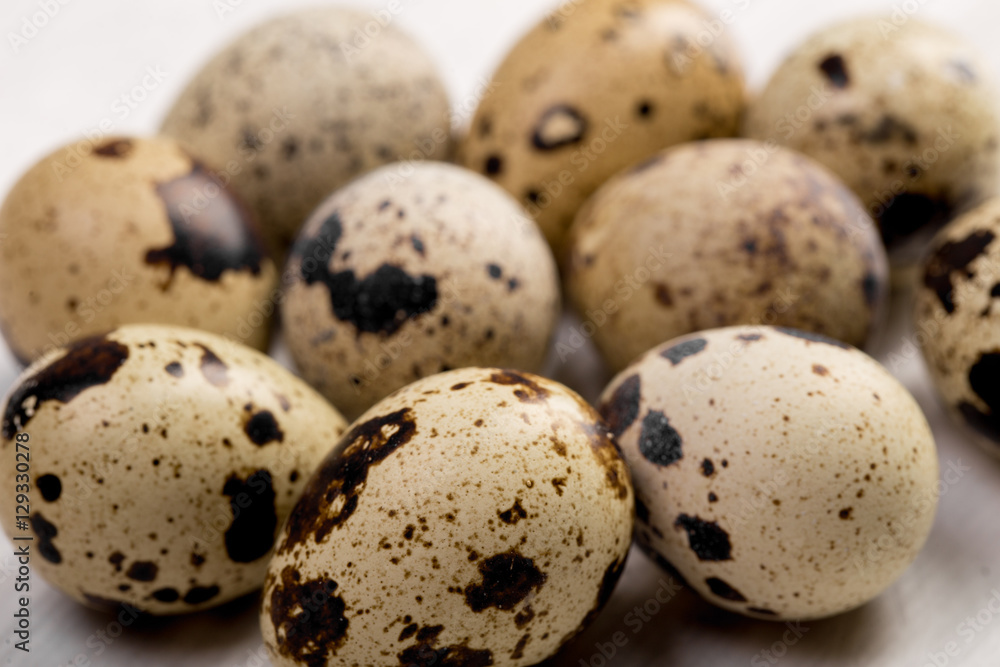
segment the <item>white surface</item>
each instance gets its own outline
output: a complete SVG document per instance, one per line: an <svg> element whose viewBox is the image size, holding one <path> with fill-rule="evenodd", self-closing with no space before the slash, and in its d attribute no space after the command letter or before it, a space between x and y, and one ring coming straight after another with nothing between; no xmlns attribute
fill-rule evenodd
<svg viewBox="0 0 1000 667"><path fill-rule="evenodd" d="M898 302L882 359L895 350L902 355L890 369L914 392L935 428L943 469L962 467L957 481L944 487L937 523L926 550L904 577L877 601L851 614L797 628L747 620L714 609L687 592L676 593L666 605L648 615L634 610L654 600L664 577L641 554L633 554L619 588L597 623L558 660L558 665L605 665L601 650L615 655L606 664L628 666L726 667L733 665L940 667L1000 665L1000 614L988 610L1000 606L1000 533L995 513L1000 504L1000 466L969 443L944 419L923 368L906 339L905 304ZM0 29L0 196L6 193L21 172L46 153L111 119L116 133L152 134L173 98L205 59L233 36L283 8L315 3L266 0L173 0L166 2L47 0L59 12L14 54L7 36L40 11L39 0L4 0ZM0 665L178 665L242 667L266 664L258 635L254 597L191 618L143 619L122 630L112 618L79 607L34 577L31 599L32 651L29 657L11 649L14 562L7 540L0 538ZM875 9L918 8L918 16L953 27L980 46L1000 70L1000 40L995 39L1000 3L983 0L845 0L835 3L795 0L702 0L715 13L732 10L731 32L743 48L752 84L759 85L789 48L828 21ZM471 95L520 33L558 3L533 0L402 0L398 23L416 34L436 57L446 75L456 107L472 108ZM593 399L606 377L588 352L580 352L552 372ZM165 79L126 115L117 100L142 82L148 67L165 72ZM9 387L17 370L0 344L0 390ZM389 0L354 1L374 11L387 6Z"/></svg>

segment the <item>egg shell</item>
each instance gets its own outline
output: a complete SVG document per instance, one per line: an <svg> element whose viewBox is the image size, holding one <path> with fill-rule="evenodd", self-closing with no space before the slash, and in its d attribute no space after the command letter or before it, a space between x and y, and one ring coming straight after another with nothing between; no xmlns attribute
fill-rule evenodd
<svg viewBox="0 0 1000 667"><path fill-rule="evenodd" d="M703 332L671 341L653 350L614 379L602 395L601 408L632 471L637 500L636 540L660 562L675 569L709 602L738 613L766 620L816 619L847 611L874 598L896 580L921 550L931 528L938 497L938 465L933 437L923 414L911 395L872 358L837 341L797 330L766 327L734 327Z"/></svg>
<svg viewBox="0 0 1000 667"><path fill-rule="evenodd" d="M871 215L880 221L882 234L895 265L902 267L917 264L933 234L948 220L985 199L1000 194L1000 110L994 74L970 40L943 27L910 17L901 25L892 17L875 15L838 24L816 33L791 53L748 109L745 132L749 137L777 142L808 154L834 171L856 192Z"/></svg>
<svg viewBox="0 0 1000 667"><path fill-rule="evenodd" d="M351 419L391 392L419 378L445 370L476 365L495 365L532 371L540 368L561 307L556 263L536 226L504 191L477 174L453 165L430 163L388 165L348 185L323 203L306 224L285 272L286 293L282 309L285 340L303 376Z"/></svg>
<svg viewBox="0 0 1000 667"><path fill-rule="evenodd" d="M419 380L385 399L356 421L317 471L284 528L268 572L260 619L265 642L275 666L374 664L422 664L427 655L435 655L446 664L510 666L533 665L546 658L593 620L611 593L623 567L632 536L633 496L628 471L598 414L571 391L552 381L508 370L466 368Z"/></svg>
<svg viewBox="0 0 1000 667"><path fill-rule="evenodd" d="M0 208L0 328L14 355L25 364L62 345L124 324L149 323L182 325L227 335L259 349L267 348L269 336L268 320L260 309L270 301L278 271L266 252L253 218L237 197L173 140L161 138L112 138L95 145L85 139L49 154L19 179Z"/></svg>
<svg viewBox="0 0 1000 667"><path fill-rule="evenodd" d="M714 140L675 147L613 179L596 193L579 214L572 231L570 260L565 272L567 294L578 312L594 328L593 339L612 368L618 371L649 348L682 334L722 326L760 323L799 327L862 346L883 327L888 293L888 264L874 224L854 195L824 167L792 151L747 140Z"/></svg>
<svg viewBox="0 0 1000 667"><path fill-rule="evenodd" d="M1000 242L1000 199L993 199L950 223L934 240L924 261L914 305L914 340L920 344L938 394L958 423L970 427L975 439L995 455L1000 455L1000 394L997 390L1000 367L1000 304Z"/></svg>
<svg viewBox="0 0 1000 667"><path fill-rule="evenodd" d="M447 92L432 59L415 40L392 24L380 25L369 12L337 6L306 9L268 20L235 39L203 67L186 87L163 122L162 132L192 144L215 167L229 176L233 188L245 198L260 219L267 242L276 255L283 256L311 211L329 194L353 178L380 165L404 159L446 159L452 152L451 121Z"/></svg>
<svg viewBox="0 0 1000 667"><path fill-rule="evenodd" d="M187 613L218 605L260 588L277 531L313 471L347 427L344 419L313 390L262 354L209 333L164 326L126 326L102 336L81 340L38 361L15 382L4 403L0 472L3 489L0 523L8 536L33 536L31 570L78 602L111 612L123 603L155 615ZM15 489L28 484L30 531L15 527ZM15 451L31 457L25 473L16 466Z"/></svg>
<svg viewBox="0 0 1000 667"><path fill-rule="evenodd" d="M736 136L745 101L742 65L727 33L713 34L708 27L715 18L685 0L591 0L584 3L567 3L553 10L515 45L493 76L459 151L461 163L490 177L516 197L539 224L558 256L564 251L567 233L577 210L600 185L617 172L669 146L698 138Z"/></svg>

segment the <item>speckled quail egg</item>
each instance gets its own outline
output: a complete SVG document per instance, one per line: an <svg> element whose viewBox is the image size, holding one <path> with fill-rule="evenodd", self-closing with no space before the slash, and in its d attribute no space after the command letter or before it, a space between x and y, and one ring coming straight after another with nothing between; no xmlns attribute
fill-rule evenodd
<svg viewBox="0 0 1000 667"><path fill-rule="evenodd" d="M443 163L397 164L384 167L340 190L320 206L303 229L285 272L286 294L282 308L284 333L289 348L305 379L352 419L383 397L416 379L452 368L480 365L493 365L535 371L541 366L560 310L559 284L554 259L536 226L504 191L475 173Z"/></svg>
<svg viewBox="0 0 1000 667"><path fill-rule="evenodd" d="M264 23L237 38L203 67L189 84L164 120L162 132L190 143L231 179L232 187L244 197L260 219L266 241L276 255L284 255L309 213L329 194L353 178L380 165L399 160L444 159L452 153L451 118L447 93L432 58L406 33L366 12L335 6L301 10Z"/></svg>
<svg viewBox="0 0 1000 667"><path fill-rule="evenodd" d="M817 332L860 346L882 327L887 293L887 261L874 225L855 196L824 168L800 154L768 144L742 140L714 140L672 148L607 183L581 210L572 232L570 260L565 272L567 292L606 360L616 372L651 347L685 333L734 324L778 324Z"/></svg>
<svg viewBox="0 0 1000 667"><path fill-rule="evenodd" d="M686 0L591 0L564 4L551 12L511 50L490 83L459 151L463 164L489 176L520 200L560 255L575 213L590 194L615 173L667 147L698 138L736 136L745 101L742 65L721 21Z"/></svg>
<svg viewBox="0 0 1000 667"><path fill-rule="evenodd" d="M275 309L271 300L278 269L266 253L251 215L239 200L205 166L170 139L115 138L96 145L84 140L53 152L29 170L13 187L0 210L0 329L14 354L25 364L61 345L127 323L156 323L181 325L221 333L263 350L269 341L268 315Z"/></svg>
<svg viewBox="0 0 1000 667"><path fill-rule="evenodd" d="M915 341L920 344L938 393L960 423L967 424L977 435L977 439L996 455L1000 455L1000 329L1000 241L1000 199L993 199L952 222L936 237L924 262L922 275L915 299Z"/></svg>
<svg viewBox="0 0 1000 667"><path fill-rule="evenodd" d="M708 602L759 619L815 619L843 612L871 600L896 580L917 555L929 534L937 503L938 466L932 433L916 401L884 368L863 353L835 340L793 329L743 326L714 330L676 339L654 349L613 380L602 396L601 407L632 471L637 501L637 541L663 565L675 568Z"/></svg>
<svg viewBox="0 0 1000 667"><path fill-rule="evenodd" d="M155 615L187 613L220 604L260 588L277 532L313 471L347 427L345 420L323 398L263 354L210 333L174 327L133 325L73 343L40 359L15 382L4 403L0 467L2 526L9 537L32 536L32 570L74 599L94 608L111 610L123 602ZM30 529L19 528L14 518L25 510ZM16 493L27 493L29 501L15 507ZM15 462L15 452L23 452L25 466Z"/></svg>
<svg viewBox="0 0 1000 667"><path fill-rule="evenodd" d="M895 264L901 268L916 263L934 232L960 211L1000 192L1000 102L990 69L970 41L941 27L910 18L876 16L854 20L825 29L812 37L790 55L749 109L746 127L747 135L761 140L770 139L806 153L836 172L862 199L870 214L880 222L882 235Z"/></svg>
<svg viewBox="0 0 1000 667"><path fill-rule="evenodd" d="M634 505L629 473L603 421L579 396L553 381L508 370L465 368L422 379L384 399L355 422L314 474L285 525L268 570L260 616L264 640L275 666L328 665L427 664L430 655L438 665L511 666L534 665L549 657L597 616L620 577L631 540Z"/></svg>

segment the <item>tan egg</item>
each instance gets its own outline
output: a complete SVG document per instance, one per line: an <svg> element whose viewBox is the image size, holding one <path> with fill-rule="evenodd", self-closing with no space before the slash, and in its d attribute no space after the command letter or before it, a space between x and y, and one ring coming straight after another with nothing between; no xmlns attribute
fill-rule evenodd
<svg viewBox="0 0 1000 667"><path fill-rule="evenodd" d="M276 534L311 474L346 428L345 420L315 392L263 354L209 333L173 327L132 325L76 342L39 360L17 380L6 397L3 416L0 467L2 527L10 539L31 536L31 570L70 597L90 607L111 611L124 603L155 615L188 613L221 604L260 588ZM14 491L28 495L22 506ZM17 525L15 515L29 526Z"/></svg>
<svg viewBox="0 0 1000 667"><path fill-rule="evenodd" d="M669 342L651 351L613 380L602 396L601 413L609 422L633 475L637 500L637 541L668 570L673 567L709 602L747 616L772 620L810 620L838 614L868 602L892 584L912 562L929 536L938 498L938 467L933 436L917 402L883 367L862 352L834 340L792 329L744 326L708 331Z"/></svg>
<svg viewBox="0 0 1000 667"><path fill-rule="evenodd" d="M386 398L355 422L316 472L285 525L267 575L260 617L264 641L275 666L330 665L425 664L431 655L442 665L511 666L534 665L549 657L597 617L620 576L632 537L633 497L628 471L598 414L577 395L557 383L536 376L497 369L466 368L422 379Z"/></svg>
<svg viewBox="0 0 1000 667"><path fill-rule="evenodd" d="M821 30L790 54L748 110L746 135L761 140L773 140L809 155L836 172L861 199L871 215L877 219L894 264L904 267L918 261L934 232L955 215L989 197L1000 194L1000 102L991 69L969 40L942 27L911 18L875 16L857 19Z"/></svg>
<svg viewBox="0 0 1000 667"><path fill-rule="evenodd" d="M506 193L482 177L461 168L440 163L388 165L352 183L325 201L307 222L285 272L286 293L282 309L285 340L304 378L352 419L396 389L425 376L463 366L490 365L534 371L540 368L561 307L556 262L536 226Z"/></svg>
<svg viewBox="0 0 1000 667"><path fill-rule="evenodd" d="M355 9L337 6L305 9L269 20L237 38L205 65L187 86L165 119L161 131L191 144L226 176L259 217L268 245L277 256L284 256L310 212L329 194L353 178L380 165L399 160L445 159L452 153L451 122L447 93L434 62L421 46L392 22Z"/></svg>
<svg viewBox="0 0 1000 667"><path fill-rule="evenodd" d="M24 365L63 344L128 323L174 324L212 331L264 350L269 340L268 315L275 309L271 300L278 272L262 245L256 225L241 201L199 162L169 138L117 138L96 146L87 140L69 145L42 159L15 184L0 209L0 327L13 353Z"/></svg>
<svg viewBox="0 0 1000 667"><path fill-rule="evenodd" d="M968 426L987 450L1000 456L1000 393L998 387L1000 364L1000 302L1000 241L1000 199L993 199L950 223L935 238L923 263L923 270L915 299L915 341L920 344L939 395L957 421Z"/></svg>
<svg viewBox="0 0 1000 667"><path fill-rule="evenodd" d="M874 225L852 193L825 169L804 156L774 145L742 140L720 140L677 146L607 183L579 214L571 236L571 254L565 274L567 294L585 322L581 330L593 338L607 361L616 371L653 346L685 333L734 324L774 324L812 330L861 347L883 323L887 294L887 262Z"/></svg>
<svg viewBox="0 0 1000 667"><path fill-rule="evenodd" d="M735 136L745 100L742 66L722 20L683 0L592 0L568 3L552 11L512 49L494 75L460 148L461 163L490 177L521 201L560 256L574 215L586 199L610 176L666 147L699 138Z"/></svg>

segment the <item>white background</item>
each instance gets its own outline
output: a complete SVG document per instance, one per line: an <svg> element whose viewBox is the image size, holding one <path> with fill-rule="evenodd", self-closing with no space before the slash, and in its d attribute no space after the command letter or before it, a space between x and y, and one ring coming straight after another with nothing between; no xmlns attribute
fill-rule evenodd
<svg viewBox="0 0 1000 667"><path fill-rule="evenodd" d="M938 518L928 547L904 577L874 603L841 617L795 628L743 619L715 610L689 593L680 593L636 628L634 607L646 604L660 587L661 574L639 553L632 556L621 585L596 625L574 643L559 665L604 664L596 644L611 642L617 631L628 640L608 664L630 666L727 667L731 665L887 666L892 667L997 666L1000 662L1000 617L987 609L1000 584L1000 466L963 439L943 417L921 363L907 346L906 296L897 294L893 328L879 356L902 349L903 361L889 368L914 392L935 428L943 470L952 465L972 468L943 490ZM112 119L118 134L152 134L176 95L203 62L233 37L274 13L313 2L264 0L227 0L232 11L220 12L213 0L65 0L54 17L15 53L7 37L40 10L37 0L2 0L0 26L0 195L5 194L22 172L43 155ZM32 652L29 658L11 648L14 561L7 541L0 537L0 665L64 665L176 665L249 666L262 664L254 598L192 617L134 622L118 637L109 617L79 607L34 577L32 586ZM729 8L736 19L727 29L743 49L751 86L759 87L787 51L816 28L857 13L905 6L923 19L946 25L981 47L996 69L1000 69L1000 3L984 0L840 0L834 3L797 0L700 0L715 15ZM468 99L518 36L558 3L535 0L400 0L404 9L395 21L416 35L437 59L456 104ZM141 82L149 66L166 72L165 80L124 117L113 104ZM552 371L592 398L604 378L585 374L595 364L579 354L571 366ZM8 388L18 370L0 343L0 391ZM352 4L376 11L389 0L355 0ZM954 657L943 654L952 642Z"/></svg>

